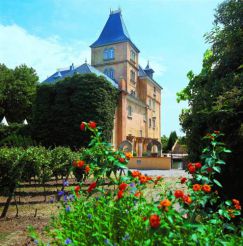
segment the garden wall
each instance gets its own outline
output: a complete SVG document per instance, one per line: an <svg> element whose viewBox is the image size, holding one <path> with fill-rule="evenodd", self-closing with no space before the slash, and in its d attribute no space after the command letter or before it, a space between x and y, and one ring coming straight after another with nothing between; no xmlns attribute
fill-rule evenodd
<svg viewBox="0 0 243 246"><path fill-rule="evenodd" d="M128 164L128 168L132 169L151 170L170 170L171 168L171 158L169 157L133 157L129 160Z"/></svg>

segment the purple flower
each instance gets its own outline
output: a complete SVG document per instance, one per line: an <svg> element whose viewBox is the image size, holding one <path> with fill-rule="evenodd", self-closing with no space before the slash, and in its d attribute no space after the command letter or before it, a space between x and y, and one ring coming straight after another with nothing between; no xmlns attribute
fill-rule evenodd
<svg viewBox="0 0 243 246"><path fill-rule="evenodd" d="M64 186L69 186L69 184L68 180L64 180L63 185Z"/></svg>
<svg viewBox="0 0 243 246"><path fill-rule="evenodd" d="M65 241L65 245L68 245L72 243L72 240L69 238L68 237Z"/></svg>
<svg viewBox="0 0 243 246"><path fill-rule="evenodd" d="M62 191L58 191L58 196L60 196L64 195L64 191L60 190Z"/></svg>
<svg viewBox="0 0 243 246"><path fill-rule="evenodd" d="M65 208L66 212L70 212L71 209L70 206L68 206Z"/></svg>
<svg viewBox="0 0 243 246"><path fill-rule="evenodd" d="M130 183L130 187L135 187L135 183Z"/></svg>
<svg viewBox="0 0 243 246"><path fill-rule="evenodd" d="M90 219L93 217L91 216L93 215L89 214L86 216Z"/></svg>
<svg viewBox="0 0 243 246"><path fill-rule="evenodd" d="M55 202L54 201L54 197L51 197L49 201L51 203Z"/></svg>
<svg viewBox="0 0 243 246"><path fill-rule="evenodd" d="M68 198L67 195L64 195L64 199L63 197L65 203L66 201L67 203Z"/></svg>

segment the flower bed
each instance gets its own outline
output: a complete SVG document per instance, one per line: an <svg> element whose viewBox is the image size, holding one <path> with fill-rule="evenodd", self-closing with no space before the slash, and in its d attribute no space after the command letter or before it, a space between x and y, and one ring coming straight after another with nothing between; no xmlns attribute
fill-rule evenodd
<svg viewBox="0 0 243 246"><path fill-rule="evenodd" d="M225 164L221 156L230 152L218 139L221 135L218 131L204 137L210 143L203 151L202 162L188 163L188 170L192 177L188 179L183 177L177 181L187 186L186 191L178 189L172 192L164 189L161 175L154 178L142 174L138 171L128 171L124 175L120 170L125 169L131 154L113 150L109 144L102 141L101 133L94 122L87 123L83 122L80 127L82 131L89 130L94 133L89 148L83 151L80 160L73 161L73 171L80 182L78 186L73 187L73 193L64 192L59 196L62 196L62 208L58 216L52 220L45 236L49 239L44 243L34 229L30 229L31 236L41 245L48 243L52 245L239 245L243 243L240 233L242 226L239 216L241 207L237 199L221 201L217 191L222 186L215 178L215 174L221 172L221 165ZM155 199L146 199L144 192L148 185L154 189L160 189L159 197ZM83 183L92 177L93 181L87 189L83 188Z"/></svg>

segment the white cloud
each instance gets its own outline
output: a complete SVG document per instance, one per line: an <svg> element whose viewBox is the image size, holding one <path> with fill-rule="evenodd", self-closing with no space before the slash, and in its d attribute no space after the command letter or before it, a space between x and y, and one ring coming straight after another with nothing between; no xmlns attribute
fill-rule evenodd
<svg viewBox="0 0 243 246"><path fill-rule="evenodd" d="M75 41L69 44L61 44L60 40L55 36L50 37L46 38L42 38L31 34L21 27L17 25L0 25L0 63L4 63L7 67L13 68L21 64L25 64L32 67L36 70L39 77L41 81L55 72L58 68L63 67L67 67L74 63L74 65L80 65L84 63L85 59L90 63L90 50L88 46L85 42L79 42Z"/></svg>

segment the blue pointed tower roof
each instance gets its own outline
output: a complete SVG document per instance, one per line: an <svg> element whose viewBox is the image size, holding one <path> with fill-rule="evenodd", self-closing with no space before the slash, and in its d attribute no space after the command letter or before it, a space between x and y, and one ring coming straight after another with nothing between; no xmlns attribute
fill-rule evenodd
<svg viewBox="0 0 243 246"><path fill-rule="evenodd" d="M126 42L130 42L130 43L137 52L139 52L138 48L137 48L131 40L128 32L122 17L121 10L116 10L118 11L111 11L110 15L99 37L99 38L89 47L94 48L115 43Z"/></svg>

